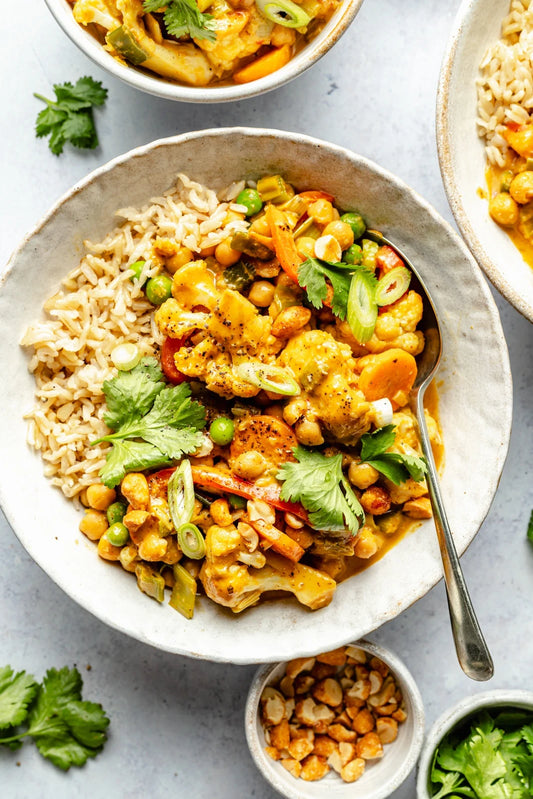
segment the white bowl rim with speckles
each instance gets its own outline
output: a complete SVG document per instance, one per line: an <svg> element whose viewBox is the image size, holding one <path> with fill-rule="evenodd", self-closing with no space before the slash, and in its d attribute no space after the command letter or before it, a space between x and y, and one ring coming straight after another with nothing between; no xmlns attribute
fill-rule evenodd
<svg viewBox="0 0 533 799"><path fill-rule="evenodd" d="M72 14L72 9L67 0L44 0L54 18L65 33L81 51L100 67L131 86L147 93L170 100L195 103L212 103L236 101L260 95L286 84L310 68L332 48L349 27L361 7L363 0L344 0L321 31L296 53L285 66L265 77L245 84L217 85L202 87L195 87L173 82L153 73L120 63L103 49L102 45L85 29L77 23Z"/></svg>
<svg viewBox="0 0 533 799"><path fill-rule="evenodd" d="M509 0L463 0L455 19L442 64L437 94L436 123L439 162L447 198L460 231L477 261L497 290L528 320L533 321L533 269L527 265L507 234L488 216L488 201L479 195L478 188L486 192L484 146L476 131L477 102L475 81L478 75L478 66L488 46L499 38L501 22L508 11Z"/></svg>
<svg viewBox="0 0 533 799"><path fill-rule="evenodd" d="M462 553L474 537L490 507L506 456L511 428L512 386L507 349L495 303L479 268L458 236L427 202L397 178L366 159L337 146L299 134L253 128L229 128L195 132L149 143L117 158L87 176L62 197L15 251L0 287L0 357L8 390L0 417L0 439L9 458L0 459L0 502L10 523L30 555L69 596L110 626L163 650L221 662L252 663L281 661L316 650L318 640L323 651L366 635L419 599L442 577L442 568L432 520L426 521L373 566L340 585L330 606L311 613L291 598L264 603L237 616L204 598L199 600L193 621L187 621L166 604L160 605L140 593L131 574L98 558L93 544L78 532L79 514L43 476L40 458L27 447L23 413L33 406L33 379L27 370L28 357L17 344L27 324L40 317L43 302L81 257L83 239L97 240L118 224L113 214L119 206L140 205L169 187L180 170L219 189L238 177L280 170L301 189L319 187L333 193L342 208L360 207L374 227L382 229L414 261L433 296L442 325L445 349L438 377L440 416L446 450L442 488L458 551Z"/></svg>
<svg viewBox="0 0 533 799"><path fill-rule="evenodd" d="M386 747L384 757L373 764L368 764L363 776L354 783L345 783L333 770L323 779L315 783L295 778L277 761L272 760L265 752L266 743L258 711L261 694L266 686L274 683L285 672L286 662L264 666L257 671L252 680L247 698L245 710L245 734L252 758L265 779L286 799L320 799L326 794L334 799L386 799L404 782L416 764L423 743L425 720L423 701L415 680L401 659L389 649L365 639L351 643L386 663L397 680L405 701L407 718L399 727L398 739Z"/></svg>
<svg viewBox="0 0 533 799"><path fill-rule="evenodd" d="M431 799L428 789L428 779L433 757L433 753L443 738L463 719L485 709L509 706L520 708L525 708L533 712L533 692L519 689L507 689L503 688L478 693L463 698L441 714L430 729L424 742L417 769L417 799Z"/></svg>

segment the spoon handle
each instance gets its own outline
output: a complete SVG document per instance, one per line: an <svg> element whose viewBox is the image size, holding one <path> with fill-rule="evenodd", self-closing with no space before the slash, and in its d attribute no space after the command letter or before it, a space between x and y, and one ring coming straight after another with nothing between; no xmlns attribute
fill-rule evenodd
<svg viewBox="0 0 533 799"><path fill-rule="evenodd" d="M423 408L423 391L419 390L412 398L412 405L418 421L421 443L428 467L427 480L442 561L452 630L457 654L460 665L467 676L474 680L483 681L490 679L494 671L493 662L476 617L466 585L444 507Z"/></svg>

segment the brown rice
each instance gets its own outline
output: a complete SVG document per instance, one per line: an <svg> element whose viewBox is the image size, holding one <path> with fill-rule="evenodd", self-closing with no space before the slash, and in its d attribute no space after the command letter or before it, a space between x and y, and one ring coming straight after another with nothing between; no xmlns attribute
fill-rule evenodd
<svg viewBox="0 0 533 799"><path fill-rule="evenodd" d="M151 354L160 342L160 335L153 321L154 306L147 300L138 281L132 283L128 266L141 259L146 261L141 278L147 278L161 271L161 262L154 254L153 246L156 238L167 238L196 252L220 243L234 231L248 226L244 220L225 221L228 210L245 211L242 207L231 202L244 186L244 182L235 183L219 195L183 175L178 175L177 186L140 209L124 208L116 213L126 221L99 243L85 242L87 253L76 268L62 281L60 290L44 302L46 320L30 324L21 341L21 345L32 349L28 368L35 376L37 405L24 417L29 420L28 444L40 453L45 463L44 473L67 497L76 498L85 487L98 481L98 473L105 462L107 443L91 447L90 442L108 431L103 419L106 406L101 384L116 373L109 356L117 343L127 341L136 343L144 354Z"/></svg>
<svg viewBox="0 0 533 799"><path fill-rule="evenodd" d="M480 76L477 80L478 112L477 122L479 135L485 139L485 146L488 163L504 167L508 147L503 135L507 123L525 124L531 121L533 109L533 7L530 0L512 0L508 14L502 22L501 39L489 47L480 65Z"/></svg>

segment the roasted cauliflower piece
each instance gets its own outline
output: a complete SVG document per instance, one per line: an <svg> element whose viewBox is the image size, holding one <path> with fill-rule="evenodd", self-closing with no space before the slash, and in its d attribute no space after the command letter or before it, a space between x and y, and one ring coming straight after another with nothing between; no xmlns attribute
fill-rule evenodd
<svg viewBox="0 0 533 799"><path fill-rule="evenodd" d="M299 334L290 339L278 360L279 365L291 368L303 391L299 399L306 401L311 417L316 419L329 435L339 441L348 444L355 443L370 427L370 421L368 417L370 406L359 389L354 360L349 346L334 339L332 335L322 330L311 330Z"/></svg>
<svg viewBox="0 0 533 799"><path fill-rule="evenodd" d="M199 575L207 595L217 603L230 608L236 614L257 603L265 591L286 591L295 595L299 602L314 610L326 606L332 600L336 585L334 580L318 570L299 563L292 563L285 558L269 551L265 553L266 564L261 568L253 568L239 561L241 554L248 561L248 544L233 525L224 528L214 525L209 528L206 537L206 557Z"/></svg>

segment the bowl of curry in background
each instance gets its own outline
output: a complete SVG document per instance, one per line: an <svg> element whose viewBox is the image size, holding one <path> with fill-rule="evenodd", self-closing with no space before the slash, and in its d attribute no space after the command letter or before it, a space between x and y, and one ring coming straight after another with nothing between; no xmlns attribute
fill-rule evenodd
<svg viewBox="0 0 533 799"><path fill-rule="evenodd" d="M528 55L533 37L529 11L516 7L509 16L510 0L464 0L457 15L442 66L437 99L437 140L440 165L446 194L458 226L472 253L496 289L526 318L533 322L533 160L533 130L530 115L533 99L533 76ZM527 192L509 191L512 180L522 170L528 174L518 180L528 183ZM526 147L518 140L527 134L528 143ZM513 200L513 192L520 202Z"/></svg>
<svg viewBox="0 0 533 799"><path fill-rule="evenodd" d="M98 65L135 88L163 98L187 102L209 103L238 100L264 93L284 84L301 74L325 55L347 29L361 7L363 0L284 0L227 0L173 0L177 15L168 17L163 11L145 12L142 0L128 0L122 3L120 12L113 0L46 0L49 9L60 26L73 42ZM157 7L152 0L144 0L144 5L151 8ZM183 28L184 14L191 23Z"/></svg>
<svg viewBox="0 0 533 799"><path fill-rule="evenodd" d="M430 410L438 414L445 455L441 464L442 486L459 554L471 543L491 505L505 459L510 435L512 404L511 376L506 345L494 299L478 267L459 237L420 196L397 178L366 159L334 145L299 134L252 128L230 128L195 132L155 142L133 150L97 169L69 191L31 232L12 257L0 290L0 354L10 391L5 398L0 423L0 436L9 455L0 464L0 501L11 526L31 556L69 596L106 623L131 636L163 650L216 661L240 663L274 662L308 654L318 648L328 650L365 635L400 613L432 588L443 574L433 521L428 518L366 562L367 567L339 583L330 604L313 612L287 596L267 599L239 614L201 598L192 620L186 619L168 605L154 602L138 590L135 580L117 564L103 563L96 555L93 543L79 533L80 512L44 477L41 459L27 446L27 424L22 415L34 405L35 384L19 341L29 323L41 317L43 303L57 288L64 276L79 263L85 239L97 240L115 227L116 209L139 206L172 186L178 171L218 190L241 178L254 179L275 171L301 191L319 187L334 197L338 208L360 210L369 225L387 235L415 264L435 302L443 331L444 353L438 377L438 401ZM483 380L479 375L479 362L484 363ZM22 283L24 302L19 302Z"/></svg>

